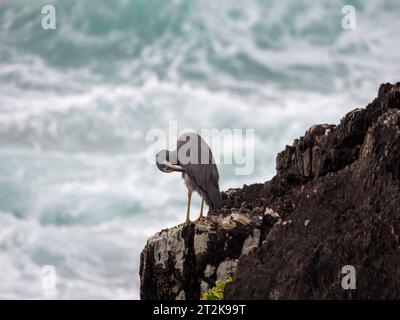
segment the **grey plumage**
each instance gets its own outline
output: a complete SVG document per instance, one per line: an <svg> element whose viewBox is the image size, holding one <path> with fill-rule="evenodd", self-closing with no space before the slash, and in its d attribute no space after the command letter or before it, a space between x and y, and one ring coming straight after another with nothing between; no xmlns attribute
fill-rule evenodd
<svg viewBox="0 0 400 320"><path fill-rule="evenodd" d="M176 151L161 150L156 157L156 163L159 169L164 172L182 172L182 177L188 190L189 194L188 211L190 206L190 198L191 192L196 191L204 200L209 207L210 212L221 210L221 202L219 186L219 175L217 167L211 151L206 142L196 133L185 133L178 138Z"/></svg>

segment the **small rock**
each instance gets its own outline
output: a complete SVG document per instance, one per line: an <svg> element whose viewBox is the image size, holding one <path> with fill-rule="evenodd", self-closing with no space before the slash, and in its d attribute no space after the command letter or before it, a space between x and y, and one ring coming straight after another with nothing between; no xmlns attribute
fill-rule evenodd
<svg viewBox="0 0 400 320"><path fill-rule="evenodd" d="M213 266L209 264L206 267L205 272L204 270L204 275L206 278L210 278L215 272L215 266Z"/></svg>
<svg viewBox="0 0 400 320"><path fill-rule="evenodd" d="M278 218L280 217L278 213L277 213L271 209L267 207L265 210L264 215L269 215L273 217Z"/></svg>
<svg viewBox="0 0 400 320"><path fill-rule="evenodd" d="M204 294L209 288L209 287L208 283L202 280L200 284L200 296Z"/></svg>
<svg viewBox="0 0 400 320"><path fill-rule="evenodd" d="M241 214L234 213L231 215L233 220L241 224L246 225L250 224L251 220L248 216Z"/></svg>
<svg viewBox="0 0 400 320"><path fill-rule="evenodd" d="M258 247L259 246L260 238L261 233L259 229L254 229L253 232L253 234L248 236L243 245L241 254L243 255L247 255L252 250Z"/></svg>
<svg viewBox="0 0 400 320"><path fill-rule="evenodd" d="M238 261L228 259L220 263L217 270L217 279L219 280L226 281L228 277L231 277L235 273L237 266Z"/></svg>

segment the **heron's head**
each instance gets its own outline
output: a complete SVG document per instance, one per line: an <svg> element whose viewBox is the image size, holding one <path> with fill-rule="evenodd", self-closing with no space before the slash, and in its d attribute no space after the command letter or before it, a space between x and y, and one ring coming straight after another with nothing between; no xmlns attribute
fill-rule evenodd
<svg viewBox="0 0 400 320"><path fill-rule="evenodd" d="M159 170L166 173L177 172L185 172L185 170L177 164L177 162L176 157L172 156L176 153L170 154L172 153L167 150L163 150L159 152L158 152L156 156L156 164Z"/></svg>

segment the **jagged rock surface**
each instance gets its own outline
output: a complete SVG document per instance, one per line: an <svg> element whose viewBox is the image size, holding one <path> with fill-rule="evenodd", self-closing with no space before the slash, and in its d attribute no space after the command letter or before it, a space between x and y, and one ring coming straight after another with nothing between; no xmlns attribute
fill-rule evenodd
<svg viewBox="0 0 400 320"><path fill-rule="evenodd" d="M226 279L234 274L240 256L248 254L254 248L259 246L262 228L266 225L273 225L276 219L260 210L258 214L250 215L234 211L219 215L214 215L186 226L183 225L161 231L149 239L141 254L141 264L140 268L141 282L141 299L198 299L209 287L213 287L217 279Z"/></svg>
<svg viewBox="0 0 400 320"><path fill-rule="evenodd" d="M376 99L364 109L357 109L346 115L338 125L315 125L277 156L277 174L271 181L222 192L224 208L221 214L197 224L163 231L149 240L141 255L141 298L146 299L198 299L201 293L219 277L227 276L222 269L234 274L234 281L225 288L225 298L230 299L400 299L400 87L398 83L382 85ZM357 290L345 290L341 287L342 267L346 265L352 265L356 268ZM226 231L222 226L222 221L233 214L246 216L252 221L247 224L237 224ZM222 266L218 275L216 271L220 265L228 261L229 268ZM195 247L204 241L208 243L196 252ZM204 240L195 242L197 236Z"/></svg>

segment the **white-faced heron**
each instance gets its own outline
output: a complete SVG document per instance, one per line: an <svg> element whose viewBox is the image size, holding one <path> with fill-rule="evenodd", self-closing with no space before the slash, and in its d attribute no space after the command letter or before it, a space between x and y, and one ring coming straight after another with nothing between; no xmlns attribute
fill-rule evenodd
<svg viewBox="0 0 400 320"><path fill-rule="evenodd" d="M197 133L185 133L178 138L176 150L172 151L167 150L163 150L157 153L156 158L156 163L159 170L166 173L177 172L181 172L185 184L188 190L188 200L186 216L186 224L190 223L190 209L192 192L195 191L202 197L199 220L203 215L204 201L209 207L209 211L214 212L221 209L221 201L219 187L219 177L218 170L213 157L211 150L205 141Z"/></svg>

